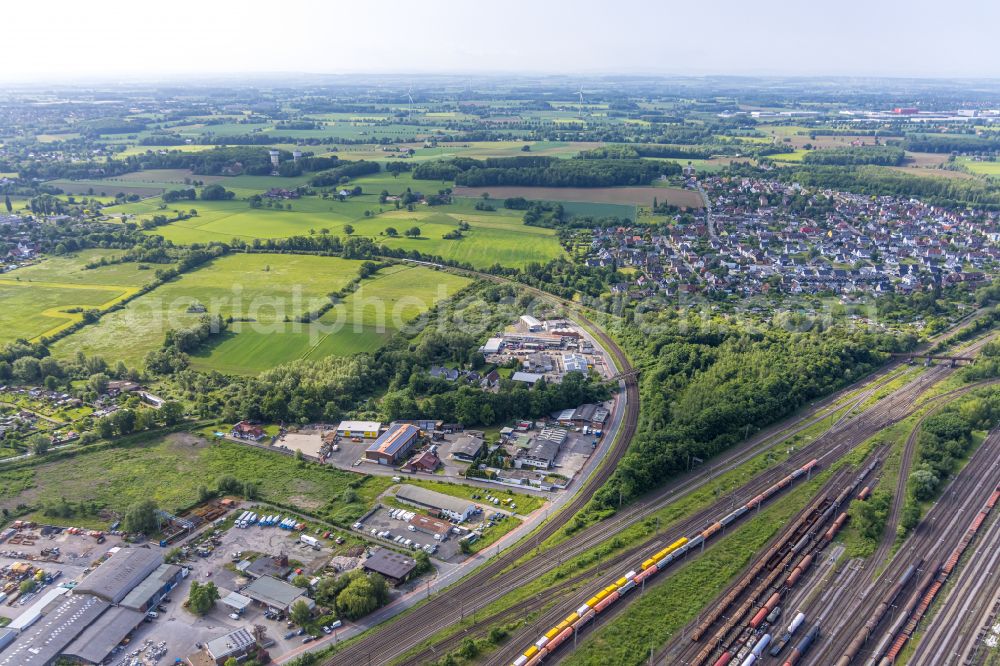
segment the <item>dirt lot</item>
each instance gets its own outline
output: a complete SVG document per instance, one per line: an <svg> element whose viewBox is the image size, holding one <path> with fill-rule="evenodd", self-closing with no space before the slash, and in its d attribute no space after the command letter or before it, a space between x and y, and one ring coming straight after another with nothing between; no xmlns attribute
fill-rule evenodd
<svg viewBox="0 0 1000 666"><path fill-rule="evenodd" d="M700 209L703 205L700 197L696 191L667 187L628 187L580 188L524 187L502 186L500 187L454 187L454 196L467 197L477 197L484 191L488 191L493 199L503 199L511 197L523 197L534 200L566 201L608 203L651 206L655 197L659 202L667 201L674 205Z"/></svg>

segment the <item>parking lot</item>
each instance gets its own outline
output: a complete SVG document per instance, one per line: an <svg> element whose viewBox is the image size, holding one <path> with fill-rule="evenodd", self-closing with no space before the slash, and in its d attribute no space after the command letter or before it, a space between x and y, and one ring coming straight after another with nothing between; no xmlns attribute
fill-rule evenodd
<svg viewBox="0 0 1000 666"><path fill-rule="evenodd" d="M408 518L393 518L391 514L399 511L390 507L384 507L379 509L365 520L359 529L371 538L377 538L393 548L400 550L415 550L427 545L439 547L432 557L446 561L461 559L461 552L459 548L458 535L453 533L447 539L435 540L432 534L414 529L409 531ZM396 537L411 540L411 548L395 541ZM417 512L407 510L407 514L411 516ZM382 536L377 535L388 531L388 535ZM468 532L463 528L459 528L463 534Z"/></svg>

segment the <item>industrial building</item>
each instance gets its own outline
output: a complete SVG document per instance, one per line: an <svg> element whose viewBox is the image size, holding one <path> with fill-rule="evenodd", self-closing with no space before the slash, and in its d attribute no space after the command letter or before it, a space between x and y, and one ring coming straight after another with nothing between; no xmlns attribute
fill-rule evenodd
<svg viewBox="0 0 1000 666"><path fill-rule="evenodd" d="M47 666L55 662L75 639L110 606L108 602L89 594L68 594L51 603L40 619L28 629L19 634L12 644L0 654L0 666Z"/></svg>
<svg viewBox="0 0 1000 666"><path fill-rule="evenodd" d="M544 375L537 373L518 371L512 374L511 381L524 383L533 386L538 381L542 379Z"/></svg>
<svg viewBox="0 0 1000 666"><path fill-rule="evenodd" d="M182 577L182 568L176 565L168 564L162 564L127 594L121 602L121 606L143 613L153 609L169 591L175 587Z"/></svg>
<svg viewBox="0 0 1000 666"><path fill-rule="evenodd" d="M420 438L420 431L416 426L409 424L393 423L389 429L367 448L365 455L366 459L384 465L394 465L408 455L418 443Z"/></svg>
<svg viewBox="0 0 1000 666"><path fill-rule="evenodd" d="M501 337L492 337L487 340L487 342L478 350L485 355L496 354L502 350L504 345L504 339Z"/></svg>
<svg viewBox="0 0 1000 666"><path fill-rule="evenodd" d="M442 516L458 522L463 522L475 513L476 505L471 501L415 486L409 485L403 485L396 491L396 499L435 512Z"/></svg>
<svg viewBox="0 0 1000 666"><path fill-rule="evenodd" d="M108 558L72 590L63 586L49 588L42 592L35 603L11 623L0 639L0 666L47 666L62 658L82 663L102 664L111 652L142 623L147 613L183 577L183 570L177 566L164 564L160 552L145 548L116 548Z"/></svg>
<svg viewBox="0 0 1000 666"><path fill-rule="evenodd" d="M587 374L590 368L590 364L587 358L581 354L573 353L566 353L562 355L562 362L565 373L575 372L579 372L583 374Z"/></svg>
<svg viewBox="0 0 1000 666"><path fill-rule="evenodd" d="M484 445L484 440L481 434L475 434L468 432L457 438L451 446L450 451L451 457L457 460L470 463L482 452Z"/></svg>
<svg viewBox="0 0 1000 666"><path fill-rule="evenodd" d="M252 634L246 628L239 628L218 638L208 641L205 647L208 654L217 664L221 666L230 658L234 658L238 661L257 650L257 643Z"/></svg>
<svg viewBox="0 0 1000 666"><path fill-rule="evenodd" d="M117 645L143 621L146 613L122 607L113 607L101 615L81 633L63 652L64 657L75 659L86 663L101 664Z"/></svg>
<svg viewBox="0 0 1000 666"><path fill-rule="evenodd" d="M302 589L268 576L262 576L251 583L241 591L243 595L268 607L286 613L298 600L305 600L310 607L314 607L314 602L305 596Z"/></svg>
<svg viewBox="0 0 1000 666"><path fill-rule="evenodd" d="M376 549L368 559L364 562L363 567L366 571L379 574L383 576L394 585L398 585L406 581L416 566L416 560L391 550L381 547Z"/></svg>
<svg viewBox="0 0 1000 666"><path fill-rule="evenodd" d="M539 439L534 439L528 447L519 450L515 458L515 464L517 468L527 465L533 467L543 469L549 469L554 462L560 447L558 443L549 440Z"/></svg>
<svg viewBox="0 0 1000 666"><path fill-rule="evenodd" d="M416 514L410 519L409 524L413 526L415 530L429 534L438 536L440 540L445 540L450 533L451 525L444 521L420 514Z"/></svg>
<svg viewBox="0 0 1000 666"><path fill-rule="evenodd" d="M116 551L76 587L74 592L78 594L84 593L91 594L112 604L118 604L124 600L127 595L159 567L164 562L161 553L147 548L129 548Z"/></svg>
<svg viewBox="0 0 1000 666"><path fill-rule="evenodd" d="M519 322L523 329L529 332L538 332L543 330L543 324L536 318L530 315L521 315Z"/></svg>
<svg viewBox="0 0 1000 666"><path fill-rule="evenodd" d="M337 425L336 432L343 437L353 437L374 438L378 437L381 426L381 422L365 421L342 421Z"/></svg>

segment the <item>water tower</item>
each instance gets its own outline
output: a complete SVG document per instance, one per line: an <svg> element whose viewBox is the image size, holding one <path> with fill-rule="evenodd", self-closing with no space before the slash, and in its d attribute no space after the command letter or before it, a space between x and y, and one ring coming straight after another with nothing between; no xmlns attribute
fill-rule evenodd
<svg viewBox="0 0 1000 666"><path fill-rule="evenodd" d="M276 173L279 165L279 158L280 154L278 150L270 150L269 153L273 169Z"/></svg>

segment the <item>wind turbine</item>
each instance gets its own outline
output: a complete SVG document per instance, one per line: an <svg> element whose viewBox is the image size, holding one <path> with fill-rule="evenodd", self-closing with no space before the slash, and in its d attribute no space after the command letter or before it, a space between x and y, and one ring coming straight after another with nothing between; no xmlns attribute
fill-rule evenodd
<svg viewBox="0 0 1000 666"><path fill-rule="evenodd" d="M412 109L414 100L411 93L412 91L412 86L410 86L407 91L407 95L409 102L408 117L412 115Z"/></svg>

